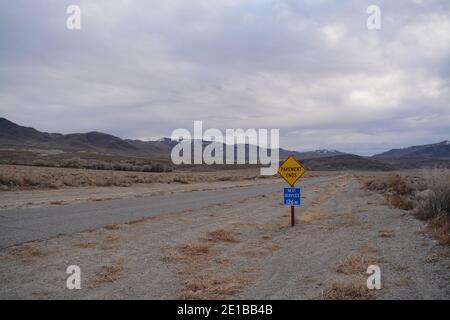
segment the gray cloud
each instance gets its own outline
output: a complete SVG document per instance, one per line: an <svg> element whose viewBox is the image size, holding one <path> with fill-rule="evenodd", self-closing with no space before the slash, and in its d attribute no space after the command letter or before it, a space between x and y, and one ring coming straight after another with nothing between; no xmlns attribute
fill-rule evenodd
<svg viewBox="0 0 450 320"><path fill-rule="evenodd" d="M369 31L366 27L366 8L374 1L316 1L238 0L96 1L10 1L3 2L0 17L0 113L14 121L48 131L67 132L99 130L129 138L152 138L169 135L173 129L180 127L191 128L194 120L203 120L206 127L229 128L280 128L282 147L303 150L325 147L368 155L389 148L444 140L450 137L450 69L450 4L447 0L375 1L382 9L382 31ZM65 28L66 8L70 4L79 4L82 10L82 31L70 31Z"/></svg>

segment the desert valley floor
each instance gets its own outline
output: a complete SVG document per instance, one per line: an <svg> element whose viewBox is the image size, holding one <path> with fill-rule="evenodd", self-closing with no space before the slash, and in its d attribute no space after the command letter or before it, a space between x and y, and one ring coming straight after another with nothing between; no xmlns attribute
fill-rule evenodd
<svg viewBox="0 0 450 320"><path fill-rule="evenodd" d="M12 245L5 242L0 252L0 298L63 299L205 299L209 298L270 299L450 299L450 248L439 245L425 230L425 224L405 211L391 207L381 195L361 188L366 174L347 172L312 173L301 181L303 204L297 211L295 228L290 226L289 208L282 205L282 182L280 178L253 180L136 185L129 187L95 187L1 192L0 226L2 230L2 241L18 231L8 227L17 222L39 229L41 219L58 219L54 216L33 215L31 210L59 210L65 214L95 214L95 208L122 201L127 204L111 213L112 217L85 229L73 232L53 230L55 234L20 240ZM367 265L379 265L382 273L382 290L366 291ZM79 265L82 273L82 290L67 290L66 285L68 265ZM162 197L173 204L157 214L140 210L139 201L155 205ZM176 206L177 202L196 197L217 199L200 203L193 201ZM84 204L91 211L81 212Z"/></svg>

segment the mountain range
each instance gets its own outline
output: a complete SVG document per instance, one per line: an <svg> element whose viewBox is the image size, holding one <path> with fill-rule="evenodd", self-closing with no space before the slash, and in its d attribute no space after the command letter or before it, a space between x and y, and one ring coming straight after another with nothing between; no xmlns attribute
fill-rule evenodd
<svg viewBox="0 0 450 320"><path fill-rule="evenodd" d="M164 159L168 161L172 147L178 143L168 138L164 138L154 141L148 141L125 139L101 132L96 132L65 134L41 132L33 128L19 125L4 118L0 118L0 149L27 152L35 150L51 150L70 155L91 154L115 155L124 158L128 157ZM369 168L375 170L391 170L399 168L412 168L433 165L441 165L450 166L450 141L443 141L438 143L408 147L401 149L394 149L369 157L363 157L356 155L348 154L335 150L321 150L301 152L279 149L281 159L285 158L290 154L303 161L305 165L321 170L365 169ZM0 152L4 164L9 153Z"/></svg>
<svg viewBox="0 0 450 320"><path fill-rule="evenodd" d="M373 156L373 158L378 159L384 159L421 158L447 159L450 159L450 141L446 140L438 143L407 147L408 148L394 149L390 150L386 152Z"/></svg>
<svg viewBox="0 0 450 320"><path fill-rule="evenodd" d="M144 154L153 155L168 155L173 147L177 142L173 141L169 138L164 138L154 141L148 141L124 139L104 133L96 132L65 134L41 132L33 128L21 126L4 118L0 118L0 148L23 148L28 147L32 148L59 149L65 151L91 151L98 152ZM322 150L303 152L299 152L280 149L280 156L285 157L290 154L303 159L319 158L345 154L336 150Z"/></svg>

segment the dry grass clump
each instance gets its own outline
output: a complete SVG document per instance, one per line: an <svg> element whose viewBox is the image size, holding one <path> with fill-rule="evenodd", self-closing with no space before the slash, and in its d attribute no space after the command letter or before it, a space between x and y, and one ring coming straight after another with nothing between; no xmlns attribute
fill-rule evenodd
<svg viewBox="0 0 450 320"><path fill-rule="evenodd" d="M401 195L393 193L392 193L384 195L386 198L392 206L400 209L408 211L414 209L414 201L410 199L407 195Z"/></svg>
<svg viewBox="0 0 450 320"><path fill-rule="evenodd" d="M322 292L322 298L329 300L343 300L368 299L372 297L372 292L367 287L366 280L367 282L366 273L368 266L381 263L380 251L378 248L366 246L359 249L359 251L351 254L336 266L336 272L351 276L344 282L336 282Z"/></svg>
<svg viewBox="0 0 450 320"><path fill-rule="evenodd" d="M188 262L190 261L195 263L201 256L205 257L210 254L213 243L221 242L236 243L240 241L233 232L222 229L218 229L207 234L207 237L189 244L180 246L171 250L168 254L161 258L162 261L167 262Z"/></svg>
<svg viewBox="0 0 450 320"><path fill-rule="evenodd" d="M81 243L75 244L76 247L84 249L92 249L97 247L98 245L98 243L94 242L83 242L85 243Z"/></svg>
<svg viewBox="0 0 450 320"><path fill-rule="evenodd" d="M177 250L172 250L169 252L160 258L160 259L162 262L173 263L177 263L182 262L188 259L185 255L181 253Z"/></svg>
<svg viewBox="0 0 450 320"><path fill-rule="evenodd" d="M450 219L448 215L442 215L432 219L428 226L428 228L431 232L436 240L437 240L443 245L449 246L450 244Z"/></svg>
<svg viewBox="0 0 450 320"><path fill-rule="evenodd" d="M445 259L450 257L450 251L444 251L442 252L436 252L429 255L425 258L425 262L428 263L433 263L438 262Z"/></svg>
<svg viewBox="0 0 450 320"><path fill-rule="evenodd" d="M132 225L142 223L148 220L149 220L150 217L145 217L137 219L136 219L125 222L125 224L130 225Z"/></svg>
<svg viewBox="0 0 450 320"><path fill-rule="evenodd" d="M223 247L219 244L225 242L229 245L240 241L233 232L223 229L219 229L207 233L206 235L191 243L173 248L168 248L170 252L160 259L165 262L179 263L181 267L177 275L183 280L184 286L178 297L180 299L222 299L234 295L242 290L249 281L248 274L245 278L242 274L232 273L225 270L232 262L230 258L220 254Z"/></svg>
<svg viewBox="0 0 450 320"><path fill-rule="evenodd" d="M170 249L166 255L161 258L161 261L165 262L174 263L184 262L189 263L197 263L200 256L206 258L211 252L211 243L205 243L198 241L189 244Z"/></svg>
<svg viewBox="0 0 450 320"><path fill-rule="evenodd" d="M361 277L362 278L353 279L348 282L337 282L332 284L332 286L326 289L322 293L322 298L328 300L356 300L371 299L372 295L371 291L367 288L365 278Z"/></svg>
<svg viewBox="0 0 450 320"><path fill-rule="evenodd" d="M101 285L106 283L110 283L116 281L120 279L123 273L124 269L122 265L105 265L107 266L102 266L98 272L94 281L92 285L92 287L97 287Z"/></svg>
<svg viewBox="0 0 450 320"><path fill-rule="evenodd" d="M208 233L207 241L211 241L216 242L220 241L225 242L230 242L235 243L239 242L239 240L237 236L231 231L226 230L222 229L219 229Z"/></svg>
<svg viewBox="0 0 450 320"><path fill-rule="evenodd" d="M418 200L415 215L421 219L430 220L428 228L436 239L443 245L450 245L450 171L438 169L434 169L429 171L425 172L425 178L428 189L418 195Z"/></svg>
<svg viewBox="0 0 450 320"><path fill-rule="evenodd" d="M205 275L200 275L189 278L185 282L185 287L178 297L179 299L188 300L217 299L222 299L228 296L239 293L244 287L246 282L245 280L237 276L213 277Z"/></svg>
<svg viewBox="0 0 450 320"><path fill-rule="evenodd" d="M121 245L122 241L122 239L118 237L109 235L103 239L102 239L100 248L103 250L109 250L114 249Z"/></svg>
<svg viewBox="0 0 450 320"><path fill-rule="evenodd" d="M103 228L105 229L108 230L116 230L120 229L120 228L119 224L112 224L111 225L107 225Z"/></svg>
<svg viewBox="0 0 450 320"><path fill-rule="evenodd" d="M390 174L386 176L377 177L366 181L364 185L366 189L373 191L393 192L393 193L401 195L405 195L410 193L414 190L411 183L411 180L405 177L398 174Z"/></svg>
<svg viewBox="0 0 450 320"><path fill-rule="evenodd" d="M34 246L30 245L22 245L12 249L10 252L11 255L21 258L31 258L42 257L46 256L46 253L40 249Z"/></svg>
<svg viewBox="0 0 450 320"><path fill-rule="evenodd" d="M337 265L336 270L337 272L342 273L347 275L354 274L365 274L366 271L369 265L376 264L380 262L380 257L372 254L357 252L349 255L341 262Z"/></svg>
<svg viewBox="0 0 450 320"><path fill-rule="evenodd" d="M395 237L395 231L393 230L379 230L379 237L389 238L394 237Z"/></svg>
<svg viewBox="0 0 450 320"><path fill-rule="evenodd" d="M210 245L206 243L196 242L186 245L182 246L179 248L179 252L185 255L192 256L207 255L210 251Z"/></svg>
<svg viewBox="0 0 450 320"><path fill-rule="evenodd" d="M188 184L192 182L186 177L177 177L173 179L173 182L178 183L184 184Z"/></svg>
<svg viewBox="0 0 450 320"><path fill-rule="evenodd" d="M51 201L50 204L53 205L63 205L66 203L62 200L53 200L55 201Z"/></svg>
<svg viewBox="0 0 450 320"><path fill-rule="evenodd" d="M412 210L414 207L414 203L412 199L413 193L416 187L414 182L411 178L399 175L400 174L388 174L390 175L374 178L369 180L365 182L364 187L369 190L383 193L389 203L395 207L405 210Z"/></svg>
<svg viewBox="0 0 450 320"><path fill-rule="evenodd" d="M417 212L416 213L419 218L424 219L434 218L440 216L450 216L450 171L435 169L425 172L425 178L428 190L421 194L417 208Z"/></svg>

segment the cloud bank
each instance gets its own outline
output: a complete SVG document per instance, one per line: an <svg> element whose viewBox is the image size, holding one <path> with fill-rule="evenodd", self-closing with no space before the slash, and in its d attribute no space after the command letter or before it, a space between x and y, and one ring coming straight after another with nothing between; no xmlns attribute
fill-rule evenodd
<svg viewBox="0 0 450 320"><path fill-rule="evenodd" d="M107 1L5 0L0 11L0 113L13 121L47 131L68 133L97 130L128 138L151 139L170 135L175 128L192 128L193 120L203 120L204 126L218 128L280 128L281 147L303 151L319 148L331 148L367 155L395 147L434 142L450 139L450 2L433 0L395 1L227 0ZM66 7L71 4L80 5L82 12L82 29L74 32L66 28ZM366 8L372 4L380 5L382 17L382 30L368 30Z"/></svg>

